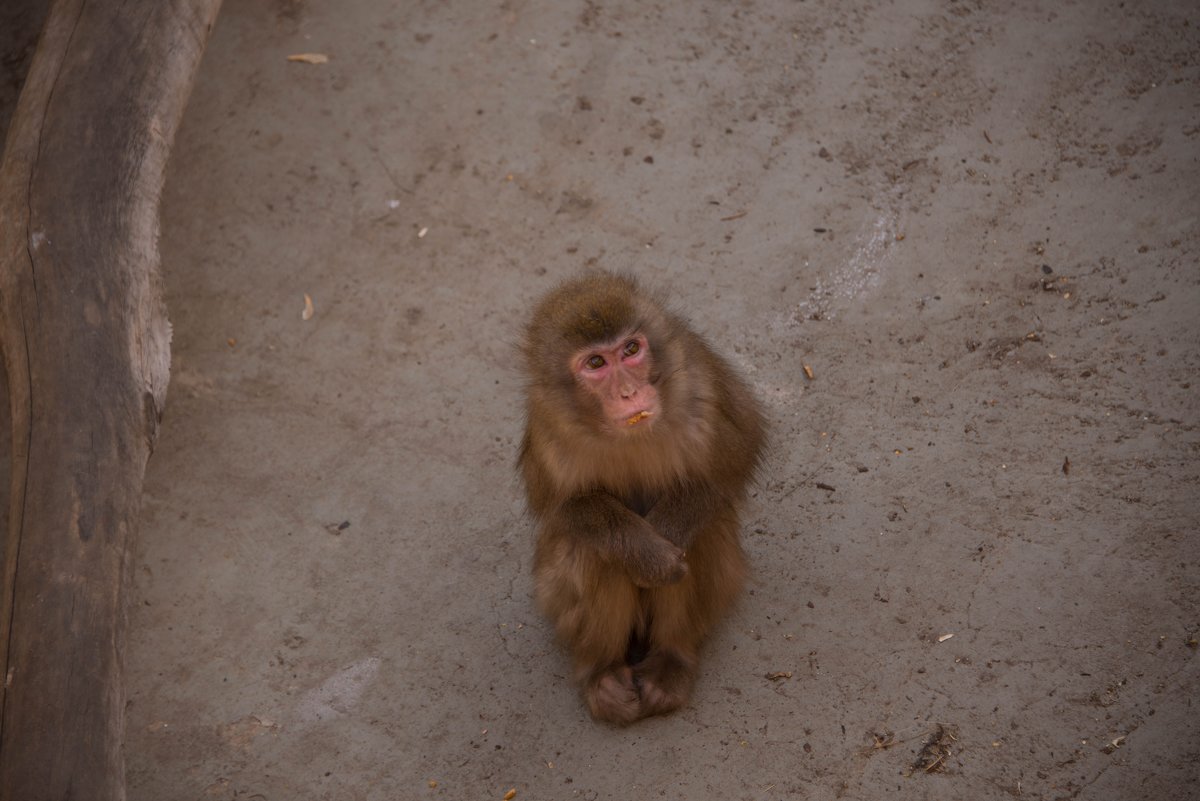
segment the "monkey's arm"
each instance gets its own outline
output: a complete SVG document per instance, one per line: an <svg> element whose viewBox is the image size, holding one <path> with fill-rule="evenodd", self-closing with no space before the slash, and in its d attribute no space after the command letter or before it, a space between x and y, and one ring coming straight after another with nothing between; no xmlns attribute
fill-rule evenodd
<svg viewBox="0 0 1200 801"><path fill-rule="evenodd" d="M594 492L569 498L548 515L544 523L551 534L575 539L589 545L605 561L623 565L636 585L647 587L677 583L687 574L687 566L681 549L660 534L644 519L629 510L616 497L604 492Z"/></svg>
<svg viewBox="0 0 1200 801"><path fill-rule="evenodd" d="M685 551L691 547L697 533L715 517L733 512L733 505L713 488L697 481L672 489L658 499L646 516L646 521L662 536Z"/></svg>
<svg viewBox="0 0 1200 801"><path fill-rule="evenodd" d="M698 532L721 517L736 527L738 505L744 500L747 485L756 470L765 435L764 423L755 401L741 382L730 376L728 367L706 350L712 361L708 369L724 379L718 381L725 391L718 394L704 415L712 424L712 453L721 455L706 463L700 463L687 479L663 492L646 515L646 519L660 534L685 551L690 548Z"/></svg>

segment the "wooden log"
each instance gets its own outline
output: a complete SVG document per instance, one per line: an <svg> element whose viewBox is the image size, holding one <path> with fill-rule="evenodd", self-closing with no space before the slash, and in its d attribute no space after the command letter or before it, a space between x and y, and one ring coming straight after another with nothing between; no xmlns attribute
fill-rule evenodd
<svg viewBox="0 0 1200 801"><path fill-rule="evenodd" d="M220 0L55 0L10 124L0 169L0 342L8 381L13 454L0 601L0 800L124 799L123 732L124 683L122 658L129 545L137 529L145 464L155 442L168 379L170 334L162 298L158 248L158 209L166 161Z"/></svg>

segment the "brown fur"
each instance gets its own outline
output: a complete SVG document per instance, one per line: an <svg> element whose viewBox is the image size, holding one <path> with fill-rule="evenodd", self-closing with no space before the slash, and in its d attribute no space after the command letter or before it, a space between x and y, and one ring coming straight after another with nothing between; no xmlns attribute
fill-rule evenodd
<svg viewBox="0 0 1200 801"><path fill-rule="evenodd" d="M695 680L700 645L713 625L739 594L747 569L738 534L738 511L764 445L764 422L756 400L728 364L682 321L626 277L594 272L559 286L538 303L526 332L524 351L528 379L527 427L519 459L530 507L539 522L534 567L537 601L572 654L575 675L593 717L620 724L671 711L686 703ZM620 341L635 334L644 335L650 355L649 382L662 402L658 413L632 431L613 431L596 400L571 369L572 359L591 346Z"/></svg>

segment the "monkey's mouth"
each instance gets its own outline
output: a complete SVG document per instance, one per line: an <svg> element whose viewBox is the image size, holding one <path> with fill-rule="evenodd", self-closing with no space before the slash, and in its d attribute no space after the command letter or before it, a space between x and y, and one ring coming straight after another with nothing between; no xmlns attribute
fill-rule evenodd
<svg viewBox="0 0 1200 801"><path fill-rule="evenodd" d="M651 417L653 413L647 410L641 410L636 413L625 420L625 424L628 426L635 426L642 422L645 419Z"/></svg>

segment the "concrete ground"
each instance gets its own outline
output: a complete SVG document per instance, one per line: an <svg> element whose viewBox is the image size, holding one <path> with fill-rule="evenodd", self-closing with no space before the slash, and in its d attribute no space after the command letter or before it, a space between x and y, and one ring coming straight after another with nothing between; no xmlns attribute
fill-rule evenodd
<svg viewBox="0 0 1200 801"><path fill-rule="evenodd" d="M162 249L175 342L168 410L146 480L144 523L132 562L127 753L130 800L240 799L521 799L1200 799L1200 574L1200 9L1186 0L1099 2L937 0L615 2L226 0L174 151L164 203ZM771 418L771 452L743 525L755 578L738 609L710 641L695 698L683 712L619 730L592 723L567 679L567 662L531 603L532 528L513 469L523 410L513 345L533 297L588 265L629 271L663 289L751 381ZM328 54L326 64L287 61L297 53Z"/></svg>

